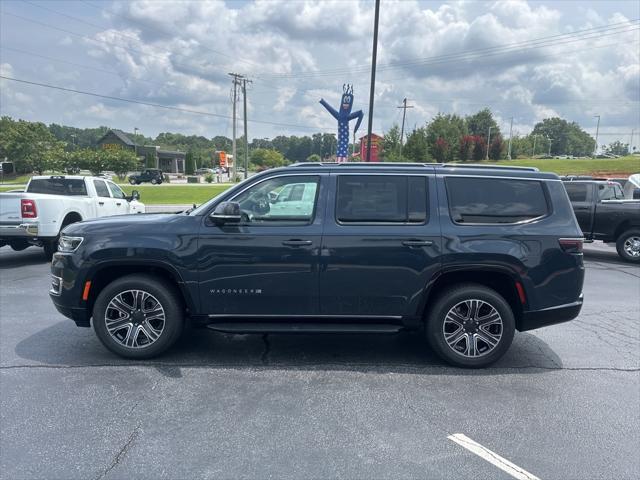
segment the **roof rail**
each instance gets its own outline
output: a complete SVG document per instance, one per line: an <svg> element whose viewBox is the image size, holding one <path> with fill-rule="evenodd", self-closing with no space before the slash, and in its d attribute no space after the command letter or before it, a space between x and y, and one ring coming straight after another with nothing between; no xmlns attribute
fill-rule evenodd
<svg viewBox="0 0 640 480"><path fill-rule="evenodd" d="M444 165L441 163L428 163L406 162L340 162L342 163L334 162L299 162L289 165L289 167L323 166L333 166L344 167L348 166L357 167L380 167L384 166L389 167L414 167L437 166Z"/></svg>
<svg viewBox="0 0 640 480"><path fill-rule="evenodd" d="M485 169L510 170L530 171L537 172L540 170L536 167L516 166L490 165L480 164L448 163L442 164L443 167L457 168Z"/></svg>

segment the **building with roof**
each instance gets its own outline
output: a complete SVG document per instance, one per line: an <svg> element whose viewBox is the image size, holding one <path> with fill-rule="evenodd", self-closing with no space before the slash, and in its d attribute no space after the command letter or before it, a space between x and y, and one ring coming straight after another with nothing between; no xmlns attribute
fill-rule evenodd
<svg viewBox="0 0 640 480"><path fill-rule="evenodd" d="M372 133L371 136L371 152L369 162L379 162L382 144L383 137ZM368 135L363 135L365 136L360 137L360 157L361 161L366 162L367 160L367 145Z"/></svg>
<svg viewBox="0 0 640 480"><path fill-rule="evenodd" d="M155 168L159 168L166 173L185 173L185 153L178 151L162 150L159 146L141 145L136 144L130 137L120 130L111 129L96 142L97 148L110 149L127 149L135 152L138 158L143 160L150 156L155 159Z"/></svg>

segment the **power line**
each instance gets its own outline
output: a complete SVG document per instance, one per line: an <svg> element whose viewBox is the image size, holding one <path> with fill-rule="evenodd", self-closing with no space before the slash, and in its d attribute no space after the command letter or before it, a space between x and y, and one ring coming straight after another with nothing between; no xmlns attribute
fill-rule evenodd
<svg viewBox="0 0 640 480"><path fill-rule="evenodd" d="M105 99L118 101L171 110L187 113L227 119L233 118L226 115L172 106L119 97L107 95L64 87L31 81L0 75L0 79L3 79L26 84L48 88L71 93L86 95ZM311 126L268 121L262 120L248 120L249 122L270 125L294 128L310 129L317 131L328 130L330 129Z"/></svg>
<svg viewBox="0 0 640 480"><path fill-rule="evenodd" d="M612 24L600 27L546 37L510 44L506 44L480 49L464 51L456 53L421 58L408 61L389 62L380 66L379 70L387 70L419 65L426 66L441 63L448 63L452 61L472 60L501 54L546 47L586 40L636 31L640 20L636 19ZM366 71L367 66L362 65L353 67L309 72L302 72L287 74L271 74L265 73L257 76L265 78L282 78L314 76L330 76L342 74Z"/></svg>

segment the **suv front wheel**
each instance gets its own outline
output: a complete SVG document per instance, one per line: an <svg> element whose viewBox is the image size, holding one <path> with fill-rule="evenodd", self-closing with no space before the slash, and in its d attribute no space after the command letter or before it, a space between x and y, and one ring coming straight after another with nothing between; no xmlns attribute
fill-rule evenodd
<svg viewBox="0 0 640 480"><path fill-rule="evenodd" d="M99 339L109 350L123 357L139 359L155 357L168 349L178 340L182 332L184 323L181 299L173 286L161 279L148 275L135 274L123 277L112 282L101 291L96 300L93 311L93 325Z"/></svg>
<svg viewBox="0 0 640 480"><path fill-rule="evenodd" d="M515 330L515 320L510 306L503 297L493 290L483 286L474 284L465 284L453 288L439 296L427 314L426 325L427 340L434 351L444 360L456 366L470 368L480 368L491 364L503 356L511 344Z"/></svg>

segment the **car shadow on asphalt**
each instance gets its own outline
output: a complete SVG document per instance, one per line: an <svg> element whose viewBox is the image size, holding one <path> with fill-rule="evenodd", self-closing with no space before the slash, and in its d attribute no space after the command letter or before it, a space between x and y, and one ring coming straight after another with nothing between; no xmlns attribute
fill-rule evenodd
<svg viewBox="0 0 640 480"><path fill-rule="evenodd" d="M539 373L562 368L562 361L542 339L531 333L516 333L513 344L505 356L488 369L470 370L451 367L440 360L430 350L421 332L405 332L391 335L361 334L300 334L292 335L272 334L230 335L203 329L187 329L181 339L169 352L155 359L139 361L123 359L107 351L96 337L92 329L76 328L71 321L61 321L28 337L17 344L15 353L30 364L66 367L89 367L152 366L166 377L181 378L183 368L267 369L328 371L341 370L374 373L481 375ZM23 363L16 359L13 363Z"/></svg>
<svg viewBox="0 0 640 480"><path fill-rule="evenodd" d="M10 247L6 246L4 247L0 247L0 270L17 268L21 267L48 263L48 260L46 259L42 248L36 247L29 247L26 249L15 253Z"/></svg>

